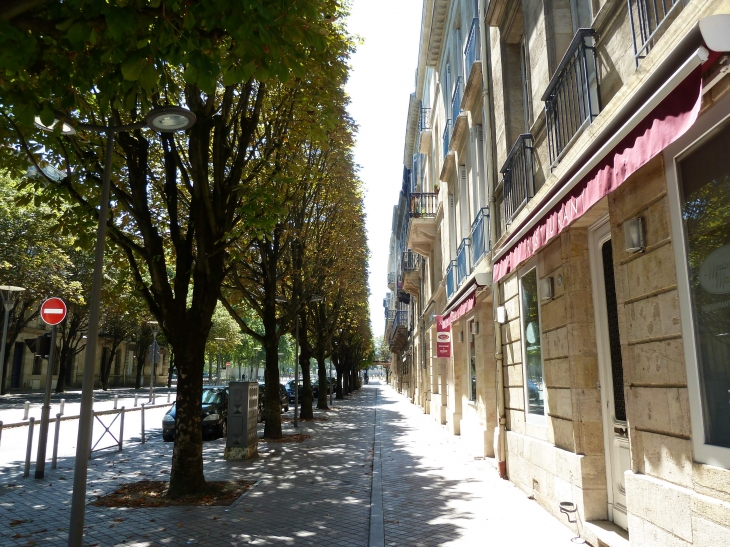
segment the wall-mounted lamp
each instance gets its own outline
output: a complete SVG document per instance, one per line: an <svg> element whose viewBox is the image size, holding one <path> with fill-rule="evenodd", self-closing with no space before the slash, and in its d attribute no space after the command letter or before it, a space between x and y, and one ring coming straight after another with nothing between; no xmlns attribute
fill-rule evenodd
<svg viewBox="0 0 730 547"><path fill-rule="evenodd" d="M497 308L497 322L500 324L505 324L507 321L507 316L506 309L504 306L500 306L498 307Z"/></svg>
<svg viewBox="0 0 730 547"><path fill-rule="evenodd" d="M463 331L459 331L458 336L458 340L459 342L463 342L464 340L464 333Z"/></svg>
<svg viewBox="0 0 730 547"><path fill-rule="evenodd" d="M471 334L475 335L479 334L479 322L475 321L473 321L469 323L469 330Z"/></svg>
<svg viewBox="0 0 730 547"><path fill-rule="evenodd" d="M550 276L540 279L540 296L542 300L549 300L553 298L553 277Z"/></svg>
<svg viewBox="0 0 730 547"><path fill-rule="evenodd" d="M643 251L645 243L644 240L644 235L643 222L641 217L637 217L624 222L625 248L626 252L632 253L640 251Z"/></svg>

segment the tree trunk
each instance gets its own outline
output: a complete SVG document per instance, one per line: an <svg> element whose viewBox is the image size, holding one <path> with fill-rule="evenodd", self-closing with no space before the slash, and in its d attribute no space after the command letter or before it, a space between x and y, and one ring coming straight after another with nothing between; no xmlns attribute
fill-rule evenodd
<svg viewBox="0 0 730 547"><path fill-rule="evenodd" d="M135 389L142 389L142 379L145 362L146 361L145 356L145 352L137 353L137 363L135 383ZM134 351L139 351L136 347ZM202 382L202 375L201 380Z"/></svg>
<svg viewBox="0 0 730 547"><path fill-rule="evenodd" d="M282 437L281 417L281 404L279 400L279 380L278 357L278 338L274 329L271 333L267 327L266 338L264 345L266 350L265 373L265 418L264 437L268 438L279 439Z"/></svg>
<svg viewBox="0 0 730 547"><path fill-rule="evenodd" d="M324 351L320 349L317 353L318 376L320 389L319 389L317 409L328 409L328 398L329 392L328 388L327 373L324 355Z"/></svg>
<svg viewBox="0 0 730 547"><path fill-rule="evenodd" d="M306 317L306 313L300 313L300 320L299 337L300 345L299 365L302 371L303 385L302 395L300 403L300 415L301 419L313 419L313 392L311 378L311 372L310 361L311 353L307 338L307 332L308 325Z"/></svg>
<svg viewBox="0 0 730 547"><path fill-rule="evenodd" d="M201 492L205 487L202 452L202 393L203 389L202 372L202 365L205 361L205 333L198 332L199 328L190 328L188 333L180 333L180 338L173 343L175 348L178 373L178 393L176 401L176 412L175 441L173 452L168 496L173 499L186 494ZM183 326L190 322L181 322Z"/></svg>

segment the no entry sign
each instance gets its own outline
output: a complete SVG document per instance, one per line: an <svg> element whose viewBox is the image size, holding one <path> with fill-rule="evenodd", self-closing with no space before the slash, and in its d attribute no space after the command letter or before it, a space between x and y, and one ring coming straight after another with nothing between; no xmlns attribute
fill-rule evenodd
<svg viewBox="0 0 730 547"><path fill-rule="evenodd" d="M58 324L65 319L67 312L66 304L59 298L54 297L48 299L42 304L40 313L43 320L46 324L53 326Z"/></svg>

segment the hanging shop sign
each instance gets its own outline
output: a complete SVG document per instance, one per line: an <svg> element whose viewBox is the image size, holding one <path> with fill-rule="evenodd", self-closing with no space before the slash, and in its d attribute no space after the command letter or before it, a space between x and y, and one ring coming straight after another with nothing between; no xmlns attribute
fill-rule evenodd
<svg viewBox="0 0 730 547"><path fill-rule="evenodd" d="M437 343L437 357L442 358L447 358L451 357L451 324L444 316L436 316L436 323L437 327L436 331Z"/></svg>

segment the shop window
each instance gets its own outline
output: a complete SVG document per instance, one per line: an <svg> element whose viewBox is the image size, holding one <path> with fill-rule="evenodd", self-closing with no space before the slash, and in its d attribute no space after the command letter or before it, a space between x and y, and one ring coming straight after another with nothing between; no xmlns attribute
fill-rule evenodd
<svg viewBox="0 0 730 547"><path fill-rule="evenodd" d="M705 444L730 449L730 156L727 152L730 148L730 123L708 137L678 161L680 208L685 234L685 261L688 271L689 298L695 342L694 346L697 368Z"/></svg>
<svg viewBox="0 0 730 547"><path fill-rule="evenodd" d="M525 392L526 412L528 419L533 416L539 423L545 415L545 389L543 375L543 367L541 345L541 334L539 312L539 302L537 269L534 267L521 276L520 285L523 350L523 366L525 382L524 388Z"/></svg>
<svg viewBox="0 0 730 547"><path fill-rule="evenodd" d="M472 320L469 324L468 341L468 355L469 377L468 391L469 401L476 402L477 398L477 394L476 363L475 336L473 333L473 327L474 323Z"/></svg>

